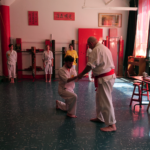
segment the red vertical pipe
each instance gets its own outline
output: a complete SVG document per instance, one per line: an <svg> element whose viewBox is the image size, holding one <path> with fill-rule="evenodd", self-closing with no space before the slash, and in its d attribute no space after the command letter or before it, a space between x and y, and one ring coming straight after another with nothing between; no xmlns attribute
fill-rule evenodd
<svg viewBox="0 0 150 150"><path fill-rule="evenodd" d="M109 40L107 35L106 38L106 47L109 47Z"/></svg>
<svg viewBox="0 0 150 150"><path fill-rule="evenodd" d="M0 21L1 37L1 41L2 57L2 62L3 74L4 76L8 76L7 64L6 53L9 49L8 45L10 44L10 13L9 6L0 5Z"/></svg>
<svg viewBox="0 0 150 150"><path fill-rule="evenodd" d="M122 35L119 42L119 52L118 65L118 76L123 76L123 61L124 47L124 40L122 39Z"/></svg>
<svg viewBox="0 0 150 150"><path fill-rule="evenodd" d="M18 79L22 78L22 70L21 72L22 68L22 52L21 54L22 48L22 39L21 38L17 38L16 40L16 44L20 45L20 52L18 49L17 54L17 70L20 70L18 71L17 72L17 77Z"/></svg>

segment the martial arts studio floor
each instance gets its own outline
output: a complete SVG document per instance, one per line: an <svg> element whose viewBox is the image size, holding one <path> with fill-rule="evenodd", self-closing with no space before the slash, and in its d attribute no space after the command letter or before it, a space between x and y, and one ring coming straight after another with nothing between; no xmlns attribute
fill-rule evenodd
<svg viewBox="0 0 150 150"><path fill-rule="evenodd" d="M52 81L52 83L45 83L44 80L36 80L34 83L30 80L24 80L18 81L14 84L12 84L5 82L0 83L0 150L101 150L150 150L150 114L146 112L147 105L143 105L140 110L138 105L134 109L129 107L130 100L133 89L133 84L130 80L122 78L117 78L112 92L117 124L117 131L109 133L100 131L100 128L106 126L102 123L89 122L90 118L95 117L95 92L94 83L90 82L85 79L76 83L75 92L78 96L77 117L76 119L66 117L66 113L55 109L55 100L62 100L57 91L58 85L58 81Z"/></svg>

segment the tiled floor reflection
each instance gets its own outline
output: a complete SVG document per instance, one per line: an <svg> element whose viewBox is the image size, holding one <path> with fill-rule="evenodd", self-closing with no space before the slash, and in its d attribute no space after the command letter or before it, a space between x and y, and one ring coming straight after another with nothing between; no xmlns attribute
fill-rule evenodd
<svg viewBox="0 0 150 150"><path fill-rule="evenodd" d="M0 150L49 150L123 150L150 150L150 114L146 112L147 105L143 106L139 110L139 106L130 108L129 105L133 89L132 83L129 79L120 78L115 81L113 92L113 101L115 109L117 124L117 131L112 133L105 133L98 130L105 124L89 122L90 117L95 117L95 91L94 84L85 80L76 83L75 93L78 95L77 118L73 119L66 117L66 113L55 109L55 100L62 100L57 92L58 82L46 83L42 80L38 80L34 82L30 80L24 80L17 82L14 84L10 84L6 82L0 83Z"/></svg>

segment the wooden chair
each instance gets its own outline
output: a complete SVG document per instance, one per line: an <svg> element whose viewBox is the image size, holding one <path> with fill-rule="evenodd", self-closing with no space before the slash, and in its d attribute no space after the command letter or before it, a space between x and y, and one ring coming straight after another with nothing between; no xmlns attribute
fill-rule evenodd
<svg viewBox="0 0 150 150"><path fill-rule="evenodd" d="M131 99L130 103L130 107L132 105L132 101L136 101L140 103L140 108L141 106L141 86L140 88L141 83L139 82L133 84L134 87ZM135 93L136 87L138 87L138 93ZM138 99L135 99L134 97L135 95L138 96Z"/></svg>
<svg viewBox="0 0 150 150"><path fill-rule="evenodd" d="M150 101L149 104L147 108L147 112L148 111L150 106Z"/></svg>
<svg viewBox="0 0 150 150"><path fill-rule="evenodd" d="M141 96L147 96L147 97L149 101L149 90L147 82L146 84L146 88L142 88L144 89L142 91L141 86L142 82L139 81L138 83L138 81L133 84L134 86L134 87L131 99L130 103L130 107L132 105L132 101L136 101L139 102L140 106L141 109L142 100L141 102ZM136 87L138 87L138 93L135 93ZM135 99L134 97L135 95L138 96L138 99ZM150 102L147 109L148 110L150 106ZM146 94L143 93L143 91L146 91Z"/></svg>

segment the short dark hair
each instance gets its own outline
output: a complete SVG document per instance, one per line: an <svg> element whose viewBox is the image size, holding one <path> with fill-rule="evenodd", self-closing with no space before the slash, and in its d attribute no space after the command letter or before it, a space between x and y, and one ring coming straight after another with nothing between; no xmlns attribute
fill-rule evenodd
<svg viewBox="0 0 150 150"><path fill-rule="evenodd" d="M71 45L73 48L73 44L69 44L69 48Z"/></svg>
<svg viewBox="0 0 150 150"><path fill-rule="evenodd" d="M9 44L9 49L12 45L14 44Z"/></svg>
<svg viewBox="0 0 150 150"><path fill-rule="evenodd" d="M65 57L64 61L67 62L73 62L74 60L75 59L71 56L69 55Z"/></svg>

